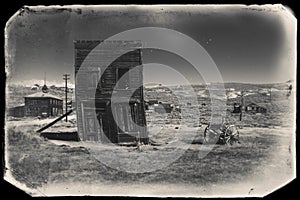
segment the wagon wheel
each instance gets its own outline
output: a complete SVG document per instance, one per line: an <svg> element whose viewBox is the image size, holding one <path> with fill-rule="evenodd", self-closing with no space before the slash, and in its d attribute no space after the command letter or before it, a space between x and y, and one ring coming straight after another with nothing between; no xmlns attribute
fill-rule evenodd
<svg viewBox="0 0 300 200"><path fill-rule="evenodd" d="M233 144L233 143L238 142L239 144L239 132L236 127L237 126L231 125L226 129L224 139L226 144L234 145Z"/></svg>
<svg viewBox="0 0 300 200"><path fill-rule="evenodd" d="M218 137L218 133L212 129L211 129L208 127L206 127L203 135L203 143L206 144L211 143L215 143Z"/></svg>
<svg viewBox="0 0 300 200"><path fill-rule="evenodd" d="M208 138L207 133L208 135L208 129L210 128L206 127L204 131L203 138L203 144L209 143L208 142Z"/></svg>

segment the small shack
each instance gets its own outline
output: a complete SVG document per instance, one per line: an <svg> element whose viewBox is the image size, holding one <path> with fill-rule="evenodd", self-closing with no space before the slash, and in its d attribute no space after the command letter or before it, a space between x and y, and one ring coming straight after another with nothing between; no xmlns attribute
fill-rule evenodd
<svg viewBox="0 0 300 200"><path fill-rule="evenodd" d="M174 106L172 105L174 104L166 103L159 102L159 104L154 104L154 111L158 113L171 113L171 110L172 112Z"/></svg>
<svg viewBox="0 0 300 200"><path fill-rule="evenodd" d="M241 109L242 109L240 104L238 103L234 103L233 108L232 114L233 113L241 113Z"/></svg>
<svg viewBox="0 0 300 200"><path fill-rule="evenodd" d="M266 113L267 111L267 109L264 104L258 103L249 103L251 104L247 104L245 107L245 112L252 113Z"/></svg>
<svg viewBox="0 0 300 200"><path fill-rule="evenodd" d="M15 117L20 117L18 118L23 117L25 116L25 106L23 105L18 105L20 106L16 106L14 107L8 108L8 116Z"/></svg>
<svg viewBox="0 0 300 200"><path fill-rule="evenodd" d="M58 116L62 114L63 112L63 100L60 98L54 95L48 93L38 92L24 97L25 99L25 116L30 116L35 117L40 116L47 117L54 116Z"/></svg>
<svg viewBox="0 0 300 200"><path fill-rule="evenodd" d="M148 102L149 106L150 105L158 104L158 100L154 99L150 99Z"/></svg>

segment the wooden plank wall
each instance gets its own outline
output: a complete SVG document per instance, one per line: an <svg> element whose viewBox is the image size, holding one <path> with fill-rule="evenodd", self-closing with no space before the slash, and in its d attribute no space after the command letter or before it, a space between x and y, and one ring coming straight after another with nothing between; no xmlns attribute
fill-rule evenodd
<svg viewBox="0 0 300 200"><path fill-rule="evenodd" d="M101 140L102 131L98 131L93 139L89 136L85 135L87 129L85 120L83 117L85 107L93 107L96 101L97 107L100 111L96 111L98 116L102 116L103 122L102 126L107 137L109 137L112 142L118 142L117 134L118 128L115 124L111 110L106 108L100 107L109 105L112 93L117 81L117 69L122 68L127 68L132 69L137 66L142 64L141 50L139 49L125 53L126 50L135 48L136 47L140 47L140 43L136 41L75 41L74 45L75 49L75 74L76 78L75 85L77 112L77 121L83 123L78 123L78 131L81 137L85 140ZM137 123L141 125L146 126L145 114L143 96L143 88L141 87L135 91L131 101L138 101L138 118ZM129 84L131 88L143 84L143 74L142 67L139 67L129 73ZM113 56L124 51L124 54L118 58L106 68L105 63ZM88 66L81 70L81 77L77 76L77 74L83 62ZM134 92L129 89L117 91L121 93ZM95 85L93 79L99 80L102 71L104 71L100 81ZM97 87L97 92L93 95L93 87ZM96 48L100 43L104 46L100 49ZM147 138L147 133L143 133L142 136ZM82 98L78 99L78 95Z"/></svg>

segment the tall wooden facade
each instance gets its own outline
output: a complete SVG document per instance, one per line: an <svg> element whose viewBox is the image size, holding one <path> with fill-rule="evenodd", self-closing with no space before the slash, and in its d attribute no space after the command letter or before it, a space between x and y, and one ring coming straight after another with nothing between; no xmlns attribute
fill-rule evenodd
<svg viewBox="0 0 300 200"><path fill-rule="evenodd" d="M75 49L75 74L76 78L75 84L78 132L82 140L91 141L108 142L117 143L139 141L146 143L148 142L148 138L146 126L145 109L143 93L143 87L139 87L143 82L143 74L142 67L136 68L142 64L141 53L141 48L133 48L133 50L123 54L106 67L105 61L115 54L118 49L122 48L122 44L126 47L135 47L138 42L130 41L106 41L104 49L91 51L103 41L77 41L74 43ZM117 92L119 97L116 102L111 100L113 91ZM129 103L121 97L132 93ZM84 61L84 67L81 66ZM97 118L95 121L95 112ZM137 70L130 70L134 68Z"/></svg>

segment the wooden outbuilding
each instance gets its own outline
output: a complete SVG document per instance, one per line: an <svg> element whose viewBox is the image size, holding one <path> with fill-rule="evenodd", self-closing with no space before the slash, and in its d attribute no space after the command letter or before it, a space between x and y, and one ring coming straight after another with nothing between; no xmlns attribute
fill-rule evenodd
<svg viewBox="0 0 300 200"><path fill-rule="evenodd" d="M25 116L25 106L23 105L19 105L21 106L17 106L9 108L8 109L8 116L15 117L16 117L20 118Z"/></svg>
<svg viewBox="0 0 300 200"><path fill-rule="evenodd" d="M251 104L247 104L245 107L245 112L252 113L265 113L267 112L267 108L263 105L265 104L257 103L249 103Z"/></svg>

